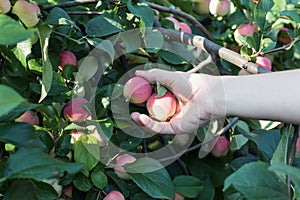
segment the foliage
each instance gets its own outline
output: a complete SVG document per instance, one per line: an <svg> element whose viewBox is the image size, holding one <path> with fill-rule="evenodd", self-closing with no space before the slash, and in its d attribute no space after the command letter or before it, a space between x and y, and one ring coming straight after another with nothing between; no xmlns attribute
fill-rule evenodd
<svg viewBox="0 0 300 200"><path fill-rule="evenodd" d="M137 68L147 69L155 67L176 71L188 71L209 55L203 51L195 57L196 48L178 42L168 41L158 30L148 31L147 27L159 24L166 29L177 29L166 17L175 17L180 21L190 25L194 35L207 36L188 20L173 13L152 9L146 2L126 0L114 1L104 0L86 4L74 4L70 6L63 6L66 1L60 0L49 1L30 0L42 9L39 22L34 28L26 28L14 13L0 14L0 184L0 199L67 199L71 196L65 191L71 185L73 199L103 199L111 190L119 190L128 199L174 199L175 191L190 199L291 199L300 199L300 155L296 152L293 162L289 162L294 126L272 121L241 119L223 134L230 139L230 152L224 157L216 158L209 154L199 159L197 149L190 149L184 154L175 156L177 161L170 163L165 167L158 161L150 157L138 158L136 162L124 165L124 169L128 172L130 180L122 180L114 173L113 168L117 155L123 152L108 148L106 143L111 143L133 154L144 154L157 151L173 141L174 136L152 135L148 137L134 137L143 132L128 118L128 113L134 111L146 112L145 108L129 104L122 96L123 85ZM200 21L211 34L215 43L237 52L244 57L253 62L258 55L262 55L272 60L272 72L299 68L300 50L300 3L296 0L249 1L239 0L232 0L230 13L222 17L197 13L194 0L152 0L163 7L182 11ZM89 97L89 102L83 106L92 114L85 122L71 122L63 114L63 109L73 97ZM252 36L242 37L243 45L239 47L232 34L240 24L251 22L259 31ZM62 70L58 68L60 61L58 55L65 50L73 51L79 62L78 66L67 65ZM34 126L14 120L27 110L34 110L40 120L39 126ZM235 75L239 74L240 68L225 60L219 60L213 68ZM287 33L291 40L290 44L282 44L278 39L282 27L287 28ZM190 146L199 144L205 136L207 127L201 127ZM204 68L201 72L206 73L214 69ZM290 182L286 182L286 176L290 176ZM59 181L55 186L51 180ZM127 31L132 34L121 34ZM138 32L130 32L134 28Z"/></svg>

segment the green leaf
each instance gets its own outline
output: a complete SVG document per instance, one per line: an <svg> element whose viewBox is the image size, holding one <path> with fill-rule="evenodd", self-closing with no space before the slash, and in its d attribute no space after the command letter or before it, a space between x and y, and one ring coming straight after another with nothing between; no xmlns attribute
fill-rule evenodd
<svg viewBox="0 0 300 200"><path fill-rule="evenodd" d="M15 108L20 104L26 101L23 97L19 95L16 91L9 87L4 85L0 85L0 92L1 96L0 101L0 116L6 115L9 112Z"/></svg>
<svg viewBox="0 0 300 200"><path fill-rule="evenodd" d="M37 29L26 29L23 27L15 20L6 15L0 14L0 45L10 45L15 44L28 38L37 31L35 30Z"/></svg>
<svg viewBox="0 0 300 200"><path fill-rule="evenodd" d="M162 48L163 47L164 39L164 38L161 32L157 30L148 31L148 29L145 34L144 39L145 47L146 47L148 52L156 52Z"/></svg>
<svg viewBox="0 0 300 200"><path fill-rule="evenodd" d="M214 200L215 194L215 190L214 186L211 181L209 177L208 176L204 179L201 179L203 188L201 192L195 199L196 200Z"/></svg>
<svg viewBox="0 0 300 200"><path fill-rule="evenodd" d="M108 18L104 16L98 16L100 17L96 17L88 21L86 25L86 32L89 36L96 37L101 37L109 35L123 31L122 25L116 21L115 22L112 18Z"/></svg>
<svg viewBox="0 0 300 200"><path fill-rule="evenodd" d="M31 54L31 50L33 43L32 45L32 41L29 37L29 39L27 39L16 44L18 45L13 49L13 51L15 55L21 62L23 66L27 66L27 59L30 54Z"/></svg>
<svg viewBox="0 0 300 200"><path fill-rule="evenodd" d="M100 167L96 167L93 171L91 175L91 179L93 183L97 188L102 189L106 186L108 182L108 178L107 177Z"/></svg>
<svg viewBox="0 0 300 200"><path fill-rule="evenodd" d="M157 96L156 94L157 98L159 98L165 95L168 90L168 89L159 83L157 81L157 88L156 86Z"/></svg>
<svg viewBox="0 0 300 200"><path fill-rule="evenodd" d="M40 96L39 102L40 102L45 99L47 95L51 88L53 76L52 67L48 54L49 41L51 34L52 31L50 27L46 25L40 25L38 26L40 42L42 51L43 70L42 81L41 98Z"/></svg>
<svg viewBox="0 0 300 200"><path fill-rule="evenodd" d="M90 179L82 173L78 173L74 178L73 183L75 187L82 191L86 192L90 190L93 186L93 185Z"/></svg>
<svg viewBox="0 0 300 200"><path fill-rule="evenodd" d="M9 187L4 196L4 200L23 199L37 200L46 199L53 200L57 199L57 195L58 196L56 192L52 186L46 183L42 182L38 182L31 180L14 180L9 186Z"/></svg>
<svg viewBox="0 0 300 200"><path fill-rule="evenodd" d="M127 6L130 12L136 16L141 18L141 19L145 25L145 27L153 27L154 17L154 13L152 9L145 3L138 3L135 5L133 5L131 1L128 1L127 4Z"/></svg>
<svg viewBox="0 0 300 200"><path fill-rule="evenodd" d="M121 34L120 35L120 39L121 37L123 44L124 42L124 46L126 49L126 53L129 53L135 51L140 48L141 48L142 45L140 33L138 31L134 30L135 31L128 31Z"/></svg>
<svg viewBox="0 0 300 200"><path fill-rule="evenodd" d="M289 176L291 180L294 184L295 188L299 191L300 191L300 169L295 167L291 166L281 163L273 163L269 168L269 170L276 172L280 172L284 173Z"/></svg>
<svg viewBox="0 0 300 200"><path fill-rule="evenodd" d="M170 177L166 170L159 162L155 160L150 158L145 157L138 159L132 163L124 165L125 172L128 172L129 177L146 193L150 196L154 198L174 198L175 191L174 186Z"/></svg>
<svg viewBox="0 0 300 200"><path fill-rule="evenodd" d="M227 190L232 186L239 192L243 194L248 199L263 200L267 199L278 200L288 200L289 198L287 186L284 182L280 182L276 174L268 170L268 165L265 163L258 161L259 162L254 162L245 165L241 167L241 168L231 175L225 180L223 192Z"/></svg>
<svg viewBox="0 0 300 200"><path fill-rule="evenodd" d="M263 154L267 160L270 160L272 157L276 147L277 146L280 139L280 134L279 130L255 130L249 133L247 133L241 129L238 130L246 137L254 142L258 147L258 148Z"/></svg>
<svg viewBox="0 0 300 200"><path fill-rule="evenodd" d="M79 27L74 23L66 12L62 9L58 7L56 7L52 9L51 10L45 21L45 23L46 23L50 25L67 25L75 27L79 30Z"/></svg>
<svg viewBox="0 0 300 200"><path fill-rule="evenodd" d="M282 128L282 134L281 139L279 142L279 143L276 148L272 158L270 162L272 166L273 165L277 163L281 163L285 164L287 163L289 146L289 138L291 126L284 126L286 127ZM277 174L282 180L283 182L286 178L286 177L283 173L279 171Z"/></svg>
<svg viewBox="0 0 300 200"><path fill-rule="evenodd" d="M80 65L78 72L76 76L76 81L80 81L78 82L81 83L88 81L95 75L99 68L98 65L97 59L93 56L85 56L80 62L79 67Z"/></svg>
<svg viewBox="0 0 300 200"><path fill-rule="evenodd" d="M106 171L106 173L116 184L121 190L124 195L124 196L128 196L129 194L129 193L126 182L118 177L113 171Z"/></svg>
<svg viewBox="0 0 300 200"><path fill-rule="evenodd" d="M7 124L0 126L0 141L7 143L10 143L18 147L39 147L37 148L45 149L45 147L36 134L33 126L27 123L17 123L13 124Z"/></svg>
<svg viewBox="0 0 300 200"><path fill-rule="evenodd" d="M269 38L264 38L261 43L260 49L259 51L263 52L271 50L274 48L275 48L276 44L277 43L273 41Z"/></svg>
<svg viewBox="0 0 300 200"><path fill-rule="evenodd" d="M273 7L274 3L273 1L258 1L256 8L255 6L254 15L254 19L255 21L262 31L262 33L267 33L271 25L270 24L267 20L267 14L271 9Z"/></svg>
<svg viewBox="0 0 300 200"><path fill-rule="evenodd" d="M177 176L173 181L175 187L175 191L186 197L190 198L194 198L198 195L200 194L200 193L203 189L202 182L197 178L192 176L180 175L182 176Z"/></svg>
<svg viewBox="0 0 300 200"><path fill-rule="evenodd" d="M20 148L8 158L6 167L4 172L4 176L10 179L18 178L23 179L30 178L35 180L40 181L44 179L50 179L55 178L62 177L66 172L72 175L77 173L83 168L83 164L67 163L63 162L55 159L38 149L34 148Z"/></svg>
<svg viewBox="0 0 300 200"><path fill-rule="evenodd" d="M99 143L95 137L91 135L86 134L82 134L78 140L75 144L74 149L74 158L76 162L80 163L84 163L89 171L95 167L99 161L100 159L100 152Z"/></svg>

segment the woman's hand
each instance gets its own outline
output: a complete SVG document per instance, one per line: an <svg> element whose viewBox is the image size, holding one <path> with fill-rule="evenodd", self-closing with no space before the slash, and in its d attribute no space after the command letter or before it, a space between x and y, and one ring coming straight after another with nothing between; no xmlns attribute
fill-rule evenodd
<svg viewBox="0 0 300 200"><path fill-rule="evenodd" d="M225 115L224 92L220 78L203 74L193 74L182 72L175 72L156 69L145 71L136 71L136 75L144 78L151 82L158 82L169 89L177 98L179 102L179 107L177 112L168 122L159 122L146 115L135 112L131 114L133 120L140 125L153 132L164 134L191 133L197 130L199 126L201 126L213 119L220 116Z"/></svg>

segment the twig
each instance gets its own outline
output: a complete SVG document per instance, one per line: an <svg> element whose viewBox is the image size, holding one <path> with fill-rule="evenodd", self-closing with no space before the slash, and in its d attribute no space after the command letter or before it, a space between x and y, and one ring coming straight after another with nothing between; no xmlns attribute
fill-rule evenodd
<svg viewBox="0 0 300 200"><path fill-rule="evenodd" d="M281 47L274 49L264 52L258 52L258 53L253 55L252 57L262 56L276 52L289 49L293 44L295 44L300 41L300 38L299 38L294 41Z"/></svg>
<svg viewBox="0 0 300 200"><path fill-rule="evenodd" d="M61 33L53 30L52 32L55 34L65 38L74 42L77 44L82 44L85 42L79 42L81 41L72 38L67 35Z"/></svg>
<svg viewBox="0 0 300 200"><path fill-rule="evenodd" d="M221 135L230 129L239 119L238 117L234 117L226 126L218 131L215 135L215 136L208 140L204 142L198 144L188 149L173 155L166 158L161 159L158 161L163 162L164 162L169 160L178 158L181 154L190 152L199 148L203 145L205 145L217 138L220 134Z"/></svg>
<svg viewBox="0 0 300 200"><path fill-rule="evenodd" d="M72 15L100 15L104 13L97 11L96 11L68 11L67 14Z"/></svg>
<svg viewBox="0 0 300 200"><path fill-rule="evenodd" d="M216 134L216 136L209 140L204 143L200 143L186 150L188 151L184 152L187 153L191 151L195 150L201 147L201 146L206 144L210 142L220 135L221 135L227 131L235 124L236 124L239 119L238 117L234 117L225 127L219 130Z"/></svg>
<svg viewBox="0 0 300 200"><path fill-rule="evenodd" d="M208 58L204 60L204 61L200 63L194 68L186 72L189 73L195 73L197 72L207 65L211 63L213 63L212 57L210 56L208 56Z"/></svg>
<svg viewBox="0 0 300 200"><path fill-rule="evenodd" d="M291 146L290 145L290 150L288 156L288 163L286 164L291 165L292 165L294 160L296 148L296 145L299 134L299 125L295 125L294 127L295 127L294 135L293 136ZM288 187L288 192L290 197L292 198L292 194L291 181L289 175L287 175L286 180Z"/></svg>
<svg viewBox="0 0 300 200"><path fill-rule="evenodd" d="M214 38L213 38L208 30L194 17L186 13L179 10L178 10L171 8L163 6L153 3L149 2L145 2L147 5L153 9L163 12L166 12L171 13L175 15L183 18L190 22L193 26L201 31L209 40L214 41Z"/></svg>
<svg viewBox="0 0 300 200"><path fill-rule="evenodd" d="M68 7L72 7L80 5L89 4L97 3L99 1L95 0L76 0L72 1L64 2L53 5L47 5L43 6L43 9L46 10L50 10L54 8L55 7L62 7L60 8Z"/></svg>

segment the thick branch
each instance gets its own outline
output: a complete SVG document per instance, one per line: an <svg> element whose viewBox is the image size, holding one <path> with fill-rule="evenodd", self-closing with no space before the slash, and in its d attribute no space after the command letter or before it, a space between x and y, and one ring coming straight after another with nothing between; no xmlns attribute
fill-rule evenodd
<svg viewBox="0 0 300 200"><path fill-rule="evenodd" d="M213 38L208 30L194 17L186 13L179 10L174 9L172 8L166 7L153 3L149 2L145 2L148 6L154 9L162 12L166 12L171 13L175 15L183 18L190 22L193 26L201 31L206 37L212 41L214 41L214 38Z"/></svg>
<svg viewBox="0 0 300 200"><path fill-rule="evenodd" d="M251 62L237 53L224 47L222 47L207 39L203 37L191 34L189 34L173 30L165 29L160 28L162 29L159 29L163 34L171 40L173 40L194 46L196 46L212 55L215 55L222 59L223 59L247 71L252 74L264 73L271 72L264 68L257 65Z"/></svg>

